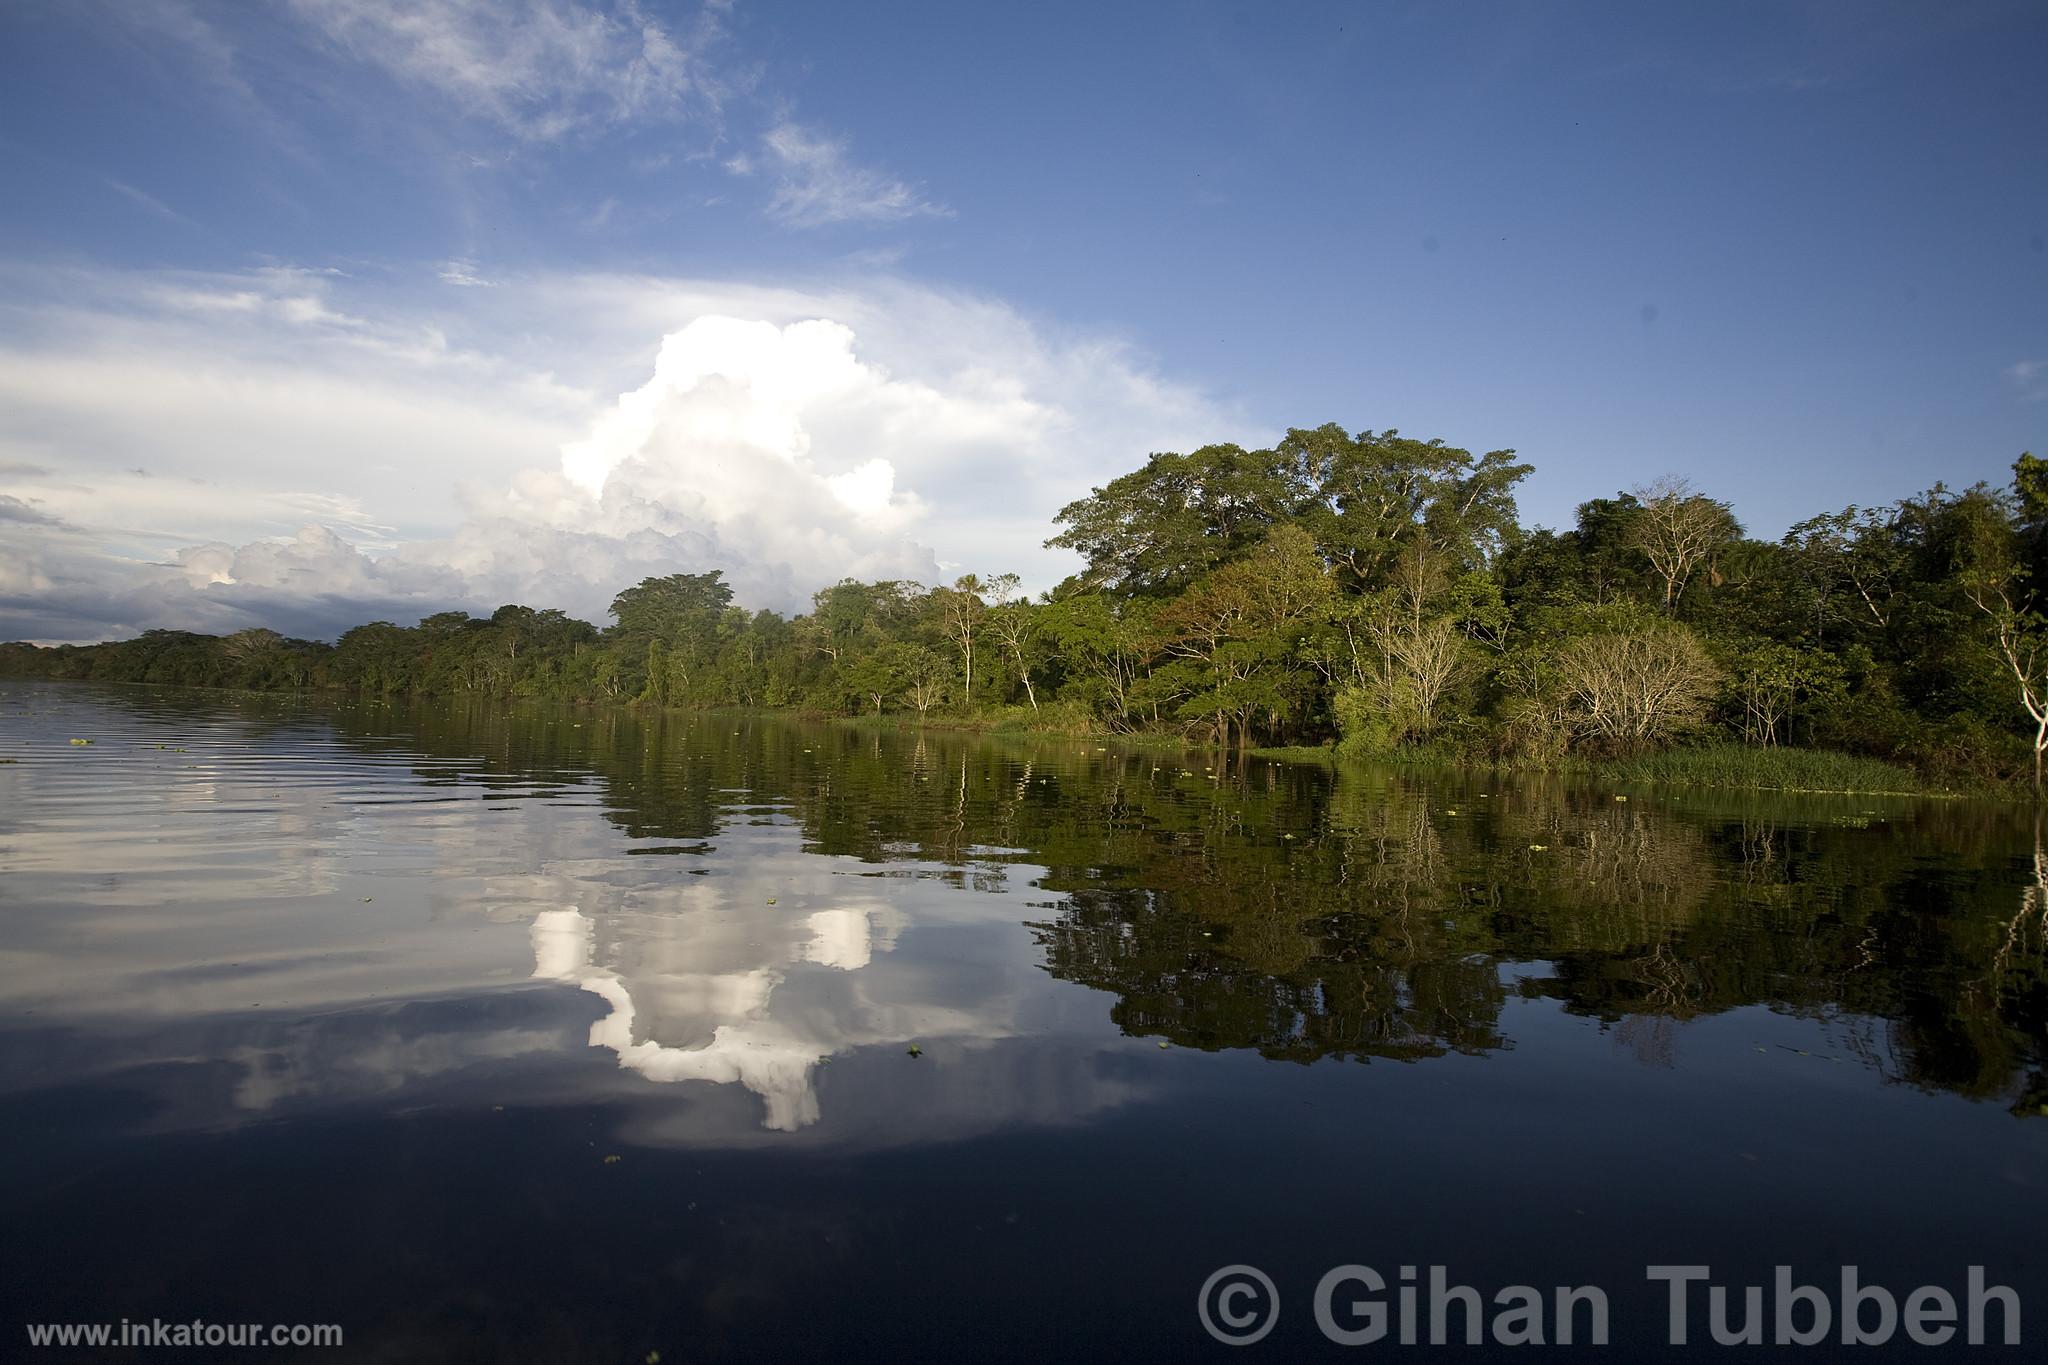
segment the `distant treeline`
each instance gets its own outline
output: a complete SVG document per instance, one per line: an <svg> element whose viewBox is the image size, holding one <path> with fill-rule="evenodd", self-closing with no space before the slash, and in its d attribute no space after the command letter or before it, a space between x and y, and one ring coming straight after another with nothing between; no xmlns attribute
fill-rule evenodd
<svg viewBox="0 0 2048 1365"><path fill-rule="evenodd" d="M1704 738L1835 749L1908 763L1935 780L1986 785L2035 774L2048 737L2048 635L2029 585L2048 582L2048 462L2021 455L2010 487L1936 488L1895 505L1814 515L1772 542L1747 538L1726 503L1673 479L1581 505L1571 530L1521 528L1513 491L1531 469L1512 455L1333 426L1291 430L1270 450L1221 445L1159 456L1060 511L1051 544L1079 551L1088 567L1036 601L1019 596L1016 575L966 576L949 585L845 581L815 593L811 612L791 618L736 607L719 571L647 579L617 595L604 628L553 611L508 604L487 617L441 612L410 626L370 622L325 645L254 628L221 638L166 630L98 646L0 645L0 674L264 689L320 688L908 715L1081 731L1153 732L1231 745L1334 743L1351 755L1389 754L1421 746L1459 757L1547 763L1570 752L1635 753Z"/></svg>

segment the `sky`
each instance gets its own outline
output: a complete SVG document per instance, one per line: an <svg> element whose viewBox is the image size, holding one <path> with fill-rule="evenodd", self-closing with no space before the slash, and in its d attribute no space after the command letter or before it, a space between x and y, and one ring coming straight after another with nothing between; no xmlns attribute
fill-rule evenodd
<svg viewBox="0 0 2048 1365"><path fill-rule="evenodd" d="M792 611L839 577L939 580L1014 571L1042 591L1078 565L1043 544L1059 507L1160 452L1222 441L1266 446L1293 425L1391 429L1533 462L1520 499L1525 523L1568 527L1577 503L1680 473L1769 538L1807 515L2007 476L2017 454L2048 451L2048 17L2039 3L1407 4L686 4L655 0L17 0L0 14L0 639L99 640L154 627L328 637L354 623L520 601L602 620L612 594L646 575L723 569L744 605Z"/></svg>

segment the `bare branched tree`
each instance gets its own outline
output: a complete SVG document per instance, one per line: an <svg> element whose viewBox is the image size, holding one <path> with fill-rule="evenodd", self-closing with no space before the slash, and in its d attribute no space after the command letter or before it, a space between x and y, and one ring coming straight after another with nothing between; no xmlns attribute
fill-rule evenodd
<svg viewBox="0 0 2048 1365"><path fill-rule="evenodd" d="M1993 620L1997 650L2015 685L2019 701L2036 728L2033 740L2033 783L2037 801L2042 796L2044 757L2048 752L2048 657L2044 657L2044 644L2048 644L2048 624L2036 610L2031 597L2016 588L2014 575L1993 574L1972 578L1967 587L1972 601Z"/></svg>
<svg viewBox="0 0 2048 1365"><path fill-rule="evenodd" d="M1419 737L1434 733L1443 699L1472 672L1473 663L1468 634L1456 617L1446 609L1452 581L1447 557L1418 543L1403 551L1393 564L1388 588L1373 596L1362 619L1364 634L1378 652L1376 661L1360 654L1354 639L1351 650L1356 678L1382 708Z"/></svg>
<svg viewBox="0 0 2048 1365"><path fill-rule="evenodd" d="M935 594L939 599L943 631L961 652L963 671L963 699L971 705L974 673L974 656L977 631L987 611L980 595L986 587L974 573L960 576L951 588L940 588Z"/></svg>
<svg viewBox="0 0 2048 1365"><path fill-rule="evenodd" d="M1039 710L1027 651L1038 636L1039 624L1037 615L1027 600L1010 601L1020 581L1017 574L1002 574L990 581L990 594L992 603L988 619L988 630L1001 648L1009 653L1027 693L1027 700L1034 711Z"/></svg>
<svg viewBox="0 0 2048 1365"><path fill-rule="evenodd" d="M1632 750L1664 738L1680 726L1700 718L1713 695L1720 675L1700 641L1681 625L1610 632L1573 640L1560 651L1555 662L1570 705L1573 726L1582 737L1595 738Z"/></svg>
<svg viewBox="0 0 2048 1365"><path fill-rule="evenodd" d="M917 710L921 722L932 708L944 703L951 680L946 662L932 650L919 646L913 646L904 651L901 660L901 678L904 689L904 699Z"/></svg>
<svg viewBox="0 0 2048 1365"><path fill-rule="evenodd" d="M1664 610L1673 614L1687 585L1701 565L1709 563L1716 552L1740 534L1740 528L1727 505L1696 493L1683 478L1667 477L1634 491L1640 505L1629 527L1627 545L1645 556L1664 585Z"/></svg>

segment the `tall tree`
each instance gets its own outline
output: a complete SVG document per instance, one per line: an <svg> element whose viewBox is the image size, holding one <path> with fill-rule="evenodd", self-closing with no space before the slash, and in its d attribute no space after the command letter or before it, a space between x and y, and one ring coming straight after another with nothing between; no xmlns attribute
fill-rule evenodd
<svg viewBox="0 0 2048 1365"><path fill-rule="evenodd" d="M1284 526L1272 531L1253 554L1206 575L1159 611L1159 624L1165 633L1165 652L1183 665L1188 681L1178 709L1184 718L1208 718L1220 742L1249 746L1256 717L1282 718L1295 710L1306 688L1306 670L1294 649L1303 632L1328 610L1333 585L1310 537L1298 527Z"/></svg>
<svg viewBox="0 0 2048 1365"><path fill-rule="evenodd" d="M1412 543L1422 542L1466 567L1484 567L1517 531L1514 487L1532 468L1514 461L1512 450L1496 450L1479 457L1441 441L1406 438L1394 430L1349 434L1333 423L1312 430L1290 429L1278 448L1298 495L1297 519L1315 538L1324 558L1342 571L1352 591L1369 591L1380 587L1398 556Z"/></svg>
<svg viewBox="0 0 2048 1365"><path fill-rule="evenodd" d="M1304 492L1276 452L1227 444L1202 447L1188 454L1154 453L1144 466L1061 508L1054 519L1066 528L1045 544L1075 550L1087 560L1083 584L1130 594L1166 595L1183 589L1196 578L1258 543L1268 530L1291 519L1299 510Z"/></svg>
<svg viewBox="0 0 2048 1365"><path fill-rule="evenodd" d="M617 622L611 635L625 656L644 655L646 672L640 695L661 704L696 702L700 677L714 666L720 640L720 622L733 597L719 570L698 574L680 574L647 579L615 596L609 612Z"/></svg>
<svg viewBox="0 0 2048 1365"><path fill-rule="evenodd" d="M2048 536L2048 465L2024 453L2014 465L2014 486L2010 499L1984 496L1989 490L1972 490L1980 504L1997 507L2006 516L1975 515L1963 521L1956 548L1966 592L1973 604L1989 618L1999 657L2011 679L2019 704L2033 724L2032 764L2033 788L2037 801L2043 794L2044 756L2048 756L2048 619L2040 608L2033 580L2034 562Z"/></svg>
<svg viewBox="0 0 2048 1365"><path fill-rule="evenodd" d="M1029 704L1035 713L1039 708L1032 673L1031 660L1026 656L1038 634L1038 623L1034 609L1028 601L1010 601L1021 579L1014 572L995 576L990 583L990 592L993 603L988 615L989 631L1001 649L1008 652L1026 691Z"/></svg>
<svg viewBox="0 0 2048 1365"><path fill-rule="evenodd" d="M1669 476L1634 492L1640 505L1630 525L1628 544L1646 558L1663 586L1663 604L1666 615L1675 614L1680 598L1697 570L1742 533L1727 505L1694 492L1687 480Z"/></svg>
<svg viewBox="0 0 2048 1365"><path fill-rule="evenodd" d="M699 574L677 574L643 579L640 583L617 594L610 607L616 634L624 640L639 641L655 635L674 643L693 629L699 629L730 605L733 593L718 569Z"/></svg>

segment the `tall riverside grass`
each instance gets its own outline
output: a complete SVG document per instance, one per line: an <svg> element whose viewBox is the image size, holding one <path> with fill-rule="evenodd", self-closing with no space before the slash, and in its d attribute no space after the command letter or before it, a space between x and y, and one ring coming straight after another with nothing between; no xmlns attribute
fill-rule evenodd
<svg viewBox="0 0 2048 1365"><path fill-rule="evenodd" d="M1600 777L1618 781L1814 792L1921 794L1935 790L1910 770L1878 759L1831 751L1790 748L1760 748L1733 743L1722 743L1669 750L1627 759L1608 760L1593 765Z"/></svg>
<svg viewBox="0 0 2048 1365"><path fill-rule="evenodd" d="M1548 762L1532 760L1490 760L1439 746L1418 746L1370 756L1348 755L1332 747L1253 749L1254 756L1285 761L1402 769L1463 769L1501 773L1542 773L1579 774L1610 782L1679 785L1790 792L1907 795L1969 794L1994 797L2009 794L2000 787L1971 788L1966 794L1931 784L1906 767L1872 758L1831 751L1790 748L1756 748L1731 741L1663 751L1622 760L1567 756Z"/></svg>

